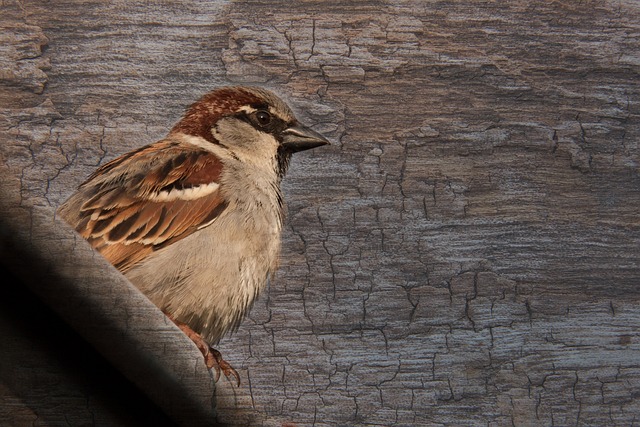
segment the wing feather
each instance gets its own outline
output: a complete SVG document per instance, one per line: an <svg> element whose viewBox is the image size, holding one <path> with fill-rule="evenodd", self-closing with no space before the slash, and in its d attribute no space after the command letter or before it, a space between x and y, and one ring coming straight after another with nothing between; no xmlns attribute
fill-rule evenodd
<svg viewBox="0 0 640 427"><path fill-rule="evenodd" d="M186 237L198 229L208 225L224 211L228 204L220 191L222 164L214 154L199 147L167 139L126 154L106 164L96 171L60 209L62 216L105 257L122 271L126 271L154 251Z"/></svg>

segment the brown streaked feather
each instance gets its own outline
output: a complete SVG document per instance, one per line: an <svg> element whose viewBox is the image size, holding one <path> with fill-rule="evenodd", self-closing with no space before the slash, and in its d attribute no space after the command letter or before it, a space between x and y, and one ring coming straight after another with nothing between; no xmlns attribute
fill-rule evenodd
<svg viewBox="0 0 640 427"><path fill-rule="evenodd" d="M170 140L164 140L122 156L102 166L78 189L88 200L81 204L76 223L76 230L121 271L126 271L153 251L186 237L201 227L208 224L224 211L227 205L219 188L204 190L202 195L189 198L157 199L160 192L167 192L180 196L189 190L196 191L211 183L219 183L222 165L215 155L203 149ZM164 156L157 155L160 150Z"/></svg>
<svg viewBox="0 0 640 427"><path fill-rule="evenodd" d="M81 187L92 184L97 185L96 194L84 204L89 208L97 203L100 198L118 189L130 196L129 189L136 189L136 195L146 195L150 193L179 182L187 186L195 186L218 181L222 168L222 162L213 154L195 146L191 146L172 139L165 139L123 155L107 163L96 170ZM164 156L161 160L157 155L161 150ZM127 188L116 185L127 182Z"/></svg>
<svg viewBox="0 0 640 427"><path fill-rule="evenodd" d="M119 270L123 272L127 271L137 263L152 253L155 249L149 245L143 245L138 243L127 245L118 244L114 245L101 244L102 241L95 242L91 240L88 241L110 262Z"/></svg>

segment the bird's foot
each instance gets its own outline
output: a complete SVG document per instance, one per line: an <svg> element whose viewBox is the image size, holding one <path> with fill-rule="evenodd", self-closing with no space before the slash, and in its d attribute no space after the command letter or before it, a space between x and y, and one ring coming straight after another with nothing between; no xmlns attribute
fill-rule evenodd
<svg viewBox="0 0 640 427"><path fill-rule="evenodd" d="M216 374L215 379L216 383L219 379L221 370L229 380L232 375L236 380L238 388L240 385L240 377L237 371L226 361L222 357L221 353L212 347L204 340L200 334L194 331L186 324L175 319L171 316L167 315L186 336L193 341L204 357L205 364L208 369L214 369Z"/></svg>
<svg viewBox="0 0 640 427"><path fill-rule="evenodd" d="M240 377L237 371L226 361L222 357L221 353L217 350L212 347L209 347L209 351L205 356L205 363L209 369L213 368L216 372L216 376L215 381L217 382L220 375L221 370L229 380L232 375L236 380L238 388L240 385Z"/></svg>

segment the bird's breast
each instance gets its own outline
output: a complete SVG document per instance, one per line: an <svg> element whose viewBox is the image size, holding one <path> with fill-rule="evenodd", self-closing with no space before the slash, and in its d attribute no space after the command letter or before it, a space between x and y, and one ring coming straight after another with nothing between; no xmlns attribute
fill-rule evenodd
<svg viewBox="0 0 640 427"><path fill-rule="evenodd" d="M260 191L246 189L241 198L225 196L229 201L227 208L208 226L156 252L126 274L129 279L159 307L179 320L184 322L210 342L215 343L227 332L237 327L277 267L279 259L283 211L278 200L279 193L270 194Z"/></svg>

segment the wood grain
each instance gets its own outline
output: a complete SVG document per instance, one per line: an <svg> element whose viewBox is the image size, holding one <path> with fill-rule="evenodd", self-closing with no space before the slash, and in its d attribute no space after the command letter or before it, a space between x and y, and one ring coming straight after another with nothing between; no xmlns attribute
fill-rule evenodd
<svg viewBox="0 0 640 427"><path fill-rule="evenodd" d="M4 168L19 180L19 203L53 211L97 165L165 135L188 104L213 87L229 84L263 84L289 100L301 119L336 142L332 146L295 156L284 184L289 210L280 272L236 334L222 341L220 349L233 365L241 368L243 388L220 382L216 390L219 421L235 425L490 425L632 425L640 415L640 309L640 179L638 175L640 128L640 7L636 1L386 2L209 2L94 2L4 2L2 8L2 50L0 148Z"/></svg>

